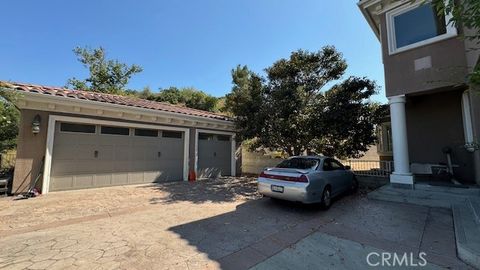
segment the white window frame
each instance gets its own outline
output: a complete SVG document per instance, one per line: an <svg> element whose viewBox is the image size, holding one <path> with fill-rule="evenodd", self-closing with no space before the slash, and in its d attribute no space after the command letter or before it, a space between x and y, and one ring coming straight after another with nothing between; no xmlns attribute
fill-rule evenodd
<svg viewBox="0 0 480 270"><path fill-rule="evenodd" d="M395 32L394 17L403 14L416 8L420 6L425 3L420 2L412 5L404 5L400 7L387 12L386 13L386 18L387 34L389 53L390 55L413 49L418 47L423 46L443 40L453 37L458 35L456 27L449 22L452 17L452 13L445 14L446 28L446 33L441 35L424 40L411 44L398 48L396 46L396 37Z"/></svg>
<svg viewBox="0 0 480 270"><path fill-rule="evenodd" d="M60 121L58 127L58 132L64 134L73 134L90 135L98 135L98 125L94 125L95 127L95 132L93 133L81 132L63 131L61 129L61 124L65 123L70 124L84 124L86 123L72 123ZM93 124L85 124L87 125L91 125Z"/></svg>
<svg viewBox="0 0 480 270"><path fill-rule="evenodd" d="M99 120L90 118L50 115L48 122L46 146L45 154L44 169L42 187L42 194L47 194L49 191L51 170L55 131L56 122L64 122L85 124L106 125L133 128L141 128L163 130L181 131L185 133L184 140L183 175L183 181L188 181L188 172L189 150L189 136L190 128L185 128L157 125L122 122L103 120ZM127 135L119 135L123 137Z"/></svg>
<svg viewBox="0 0 480 270"><path fill-rule="evenodd" d="M227 135L231 136L231 174L232 176L236 176L236 146L235 133L233 132L229 132L213 130L200 129L196 129L195 132L195 155L194 170L196 175L198 175L198 157L199 133L218 134L223 135Z"/></svg>

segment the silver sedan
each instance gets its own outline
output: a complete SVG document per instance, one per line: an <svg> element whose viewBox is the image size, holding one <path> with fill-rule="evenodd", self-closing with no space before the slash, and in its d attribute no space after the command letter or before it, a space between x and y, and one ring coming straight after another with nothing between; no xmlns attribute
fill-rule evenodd
<svg viewBox="0 0 480 270"><path fill-rule="evenodd" d="M307 204L316 203L321 203L324 208L330 207L331 203L331 199L347 191L355 191L358 187L358 182L355 176L348 166L344 166L338 161L332 158L321 156L296 156L285 160L273 168L268 168L261 173L258 179L258 191L265 196L284 200L300 202Z"/></svg>

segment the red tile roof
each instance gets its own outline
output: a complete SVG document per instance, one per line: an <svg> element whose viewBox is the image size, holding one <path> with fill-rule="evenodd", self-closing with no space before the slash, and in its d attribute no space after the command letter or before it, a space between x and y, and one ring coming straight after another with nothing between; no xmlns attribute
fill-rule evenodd
<svg viewBox="0 0 480 270"><path fill-rule="evenodd" d="M162 111L182 114L230 121L231 119L227 116L205 111L189 108L173 105L168 103L152 101L129 96L115 95L88 91L74 90L58 87L54 87L21 83L0 81L0 86L26 92L43 94L48 95L75 99L88 100L94 102L100 102L126 106Z"/></svg>

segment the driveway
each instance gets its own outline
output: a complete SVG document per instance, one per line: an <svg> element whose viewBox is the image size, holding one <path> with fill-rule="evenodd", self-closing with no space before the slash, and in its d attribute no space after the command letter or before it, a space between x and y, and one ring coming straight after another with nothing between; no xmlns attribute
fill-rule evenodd
<svg viewBox="0 0 480 270"><path fill-rule="evenodd" d="M456 259L451 213L447 210L384 202L370 201L363 195L347 196L336 202L329 211L321 211L315 206L308 207L261 198L256 192L254 178L224 178L215 180L107 188L54 193L29 200L13 201L9 198L0 198L0 268L5 269L217 269L244 269L255 266L267 269L281 261L282 254L287 254L305 241L317 241L319 233L335 239L340 239L374 247L378 250L392 250L417 252L426 250L429 263L456 268L468 267ZM326 257L342 258L334 252ZM321 257L314 256L309 259L317 262Z"/></svg>

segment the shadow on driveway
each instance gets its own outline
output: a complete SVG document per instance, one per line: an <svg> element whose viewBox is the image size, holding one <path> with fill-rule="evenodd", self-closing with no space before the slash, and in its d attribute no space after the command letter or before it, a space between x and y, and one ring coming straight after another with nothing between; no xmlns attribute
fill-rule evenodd
<svg viewBox="0 0 480 270"><path fill-rule="evenodd" d="M167 194L164 196L153 197L149 200L151 204L158 204L173 203L183 201L198 203L211 202L215 203L228 202L233 202L239 199L255 199L260 197L257 191L257 186L256 179L251 177L220 177L222 178L199 180L194 182L182 183L175 182L149 185L145 186L140 186L137 188L149 188L160 192L160 194Z"/></svg>
<svg viewBox="0 0 480 270"><path fill-rule="evenodd" d="M267 199L251 200L237 206L235 211L168 228L176 234L220 265L221 269L247 269L263 261L286 248L294 248L295 243L315 232L326 234L391 252L409 252L416 254L427 252L427 260L442 267L461 268L466 266L456 258L452 218L449 210L431 208L405 204L371 201L361 194L345 196L336 201L328 211L321 211L317 205L304 205ZM333 257L339 255L332 251Z"/></svg>
<svg viewBox="0 0 480 270"><path fill-rule="evenodd" d="M218 262L222 269L228 269L234 265L241 266L238 261L224 262L222 258L252 245L277 233L295 228L298 224L306 222L315 218L324 216L326 212L320 209L318 205L302 205L297 203L293 203L262 198L257 200L251 200L241 204L236 207L235 211L196 221L172 227L168 230L177 234L183 239L188 241L189 245L193 246L199 251L207 255L210 259ZM270 239L277 242L285 248L285 243L280 239ZM270 248L276 248L276 244L268 244ZM294 235L285 235L286 239ZM251 260L247 258L241 258L241 260Z"/></svg>

